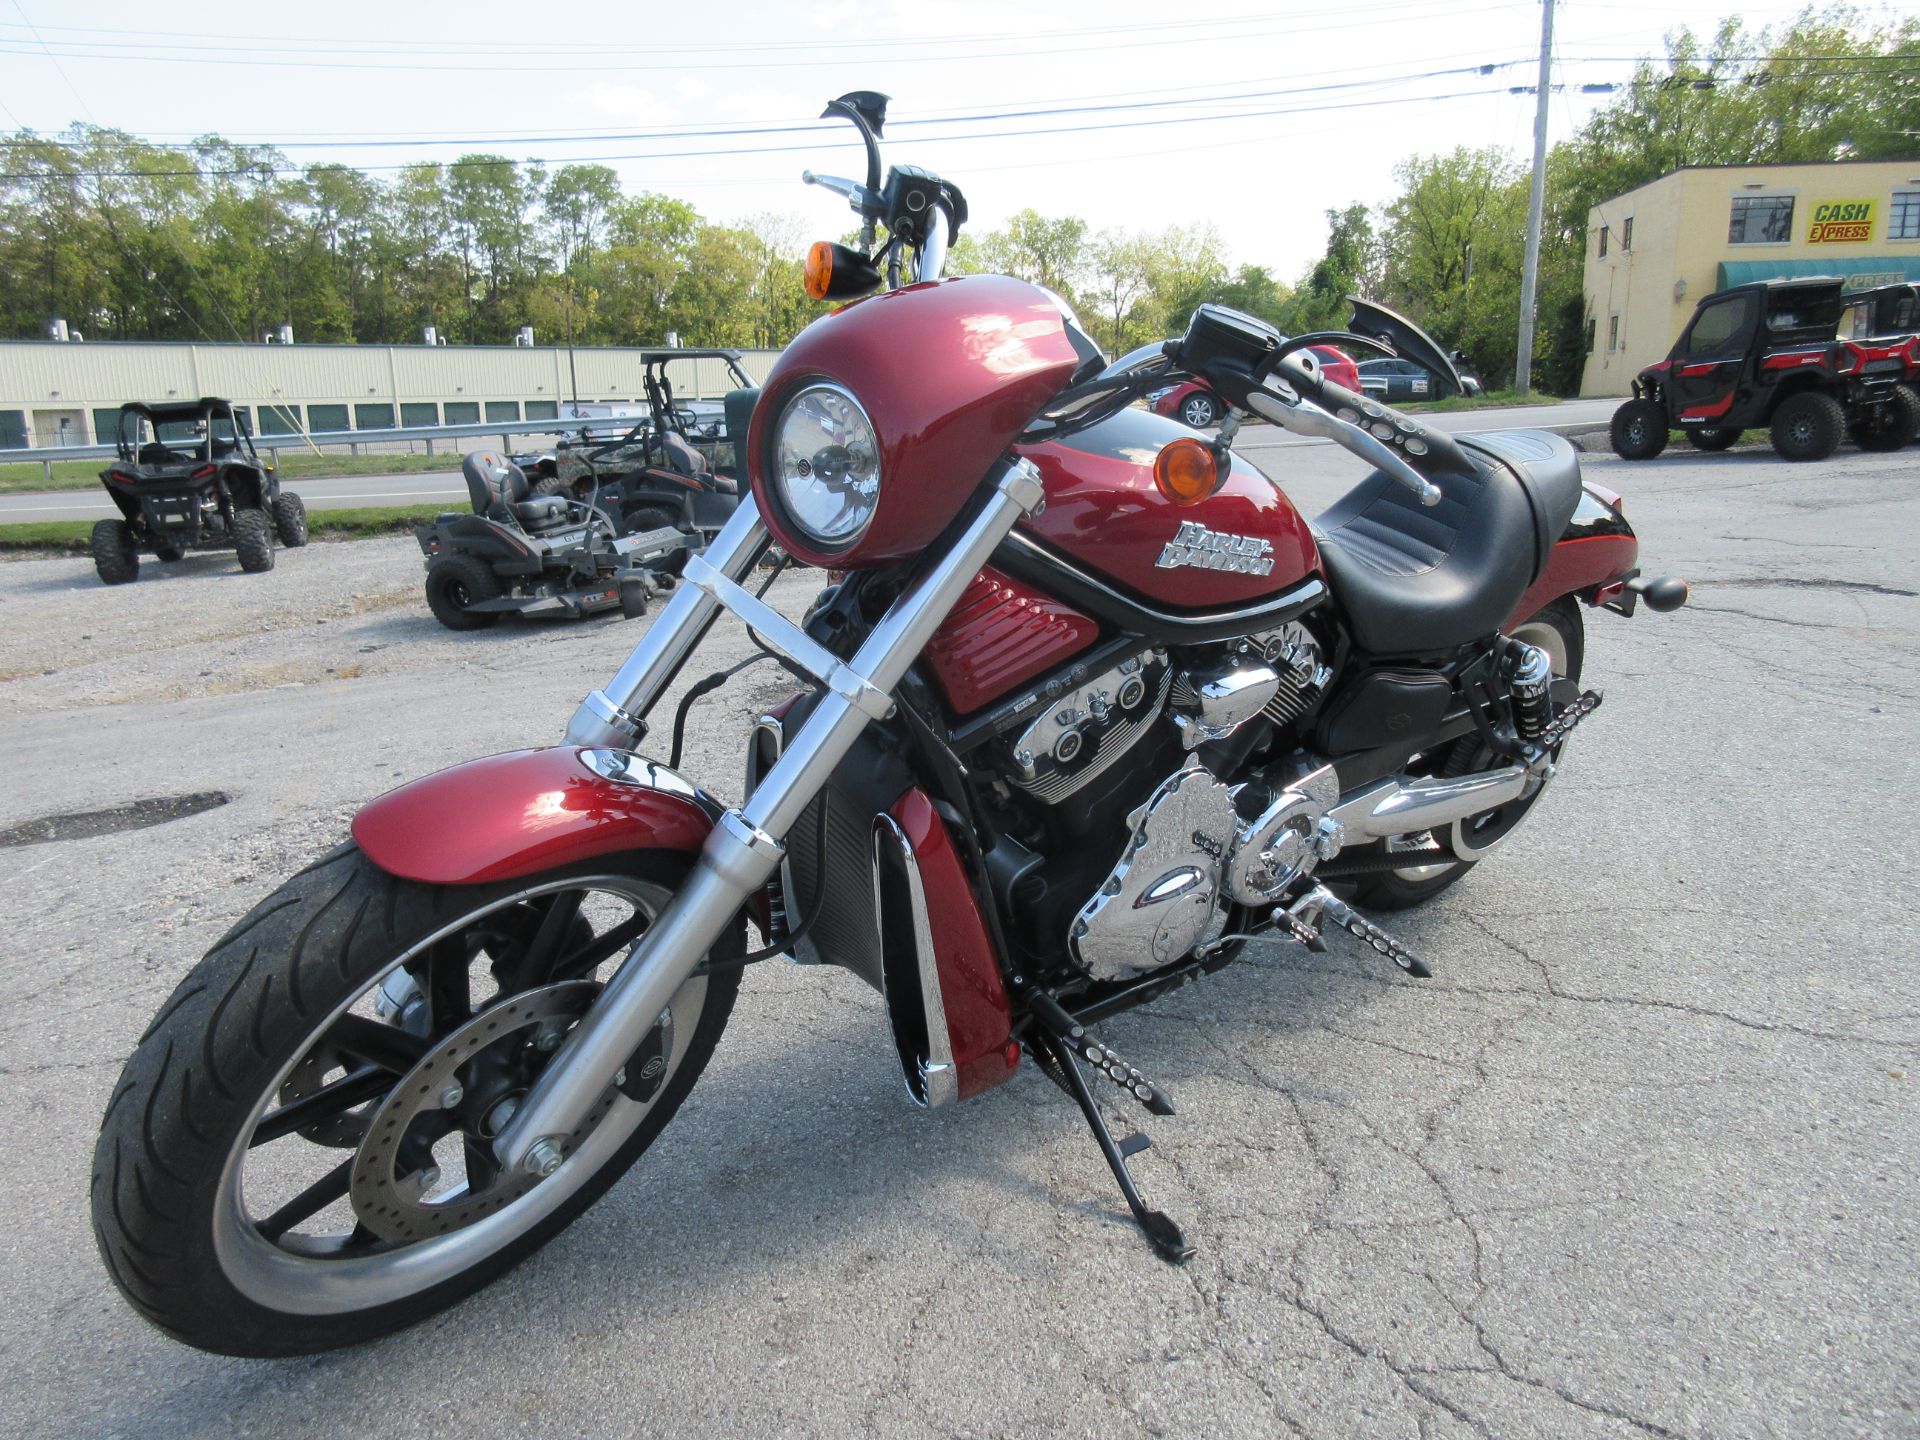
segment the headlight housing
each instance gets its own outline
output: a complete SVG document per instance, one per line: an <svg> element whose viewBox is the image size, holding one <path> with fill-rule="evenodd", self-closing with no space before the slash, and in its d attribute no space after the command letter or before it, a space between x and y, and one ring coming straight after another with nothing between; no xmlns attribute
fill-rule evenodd
<svg viewBox="0 0 1920 1440"><path fill-rule="evenodd" d="M847 547L866 529L877 509L881 475L880 447L871 420L849 390L831 382L815 381L801 387L786 401L773 430L772 482L785 518L807 539L833 551Z"/></svg>

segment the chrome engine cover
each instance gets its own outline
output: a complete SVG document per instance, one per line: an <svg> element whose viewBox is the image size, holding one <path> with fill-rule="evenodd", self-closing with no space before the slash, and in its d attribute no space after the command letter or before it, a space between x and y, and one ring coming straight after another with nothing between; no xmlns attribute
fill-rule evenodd
<svg viewBox="0 0 1920 1440"><path fill-rule="evenodd" d="M1146 803L1127 816L1131 834L1123 853L1105 881L1074 917L1070 940L1075 957L1091 977L1101 980L1122 980L1163 967L1217 937L1224 929L1226 911L1221 896L1222 869L1240 830L1230 790L1197 760L1190 760L1158 786Z"/></svg>
<svg viewBox="0 0 1920 1440"><path fill-rule="evenodd" d="M1320 861L1332 858L1341 847L1344 827L1328 814L1340 801L1340 786L1333 765L1321 765L1278 790L1264 811L1240 828L1225 867L1224 888L1229 899L1251 906L1274 903L1294 884L1309 874Z"/></svg>
<svg viewBox="0 0 1920 1440"><path fill-rule="evenodd" d="M1003 774L1008 783L1051 805L1067 798L1113 765L1145 732L1164 707L1173 674L1163 655L1148 649L1074 689L1049 697L1044 710L1007 745L1012 765Z"/></svg>

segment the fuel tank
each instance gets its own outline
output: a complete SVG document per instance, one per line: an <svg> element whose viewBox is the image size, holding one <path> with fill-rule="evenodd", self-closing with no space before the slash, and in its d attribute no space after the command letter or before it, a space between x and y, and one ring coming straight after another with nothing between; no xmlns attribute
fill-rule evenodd
<svg viewBox="0 0 1920 1440"><path fill-rule="evenodd" d="M1022 522L1030 534L1075 564L1160 609L1209 610L1258 602L1320 573L1319 552L1305 520L1281 492L1236 454L1227 480L1216 493L1193 505L1177 505L1163 496L1154 482L1153 463L1162 446L1193 431L1170 419L1131 407L1073 436L1018 448L1042 471L1046 502L1042 512Z"/></svg>

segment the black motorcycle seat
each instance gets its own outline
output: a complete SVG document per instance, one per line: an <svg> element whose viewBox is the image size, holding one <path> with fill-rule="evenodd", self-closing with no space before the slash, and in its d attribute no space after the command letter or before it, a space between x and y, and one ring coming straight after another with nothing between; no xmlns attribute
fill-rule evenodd
<svg viewBox="0 0 1920 1440"><path fill-rule="evenodd" d="M1473 473L1432 476L1443 498L1429 509L1396 480L1378 471L1314 520L1314 530L1336 597L1348 614L1357 642L1377 656L1431 654L1450 650L1493 632L1505 622L1539 572L1579 501L1578 456L1561 437L1528 432L1461 437Z"/></svg>

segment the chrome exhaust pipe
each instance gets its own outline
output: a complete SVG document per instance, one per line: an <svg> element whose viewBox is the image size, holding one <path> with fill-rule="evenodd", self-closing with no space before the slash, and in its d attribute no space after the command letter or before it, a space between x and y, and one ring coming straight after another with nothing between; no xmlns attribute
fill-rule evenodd
<svg viewBox="0 0 1920 1440"><path fill-rule="evenodd" d="M1430 830L1436 831L1522 797L1530 778L1526 767L1517 765L1455 778L1438 778L1407 781L1388 779L1372 785L1334 807L1328 814L1346 828L1349 844Z"/></svg>

